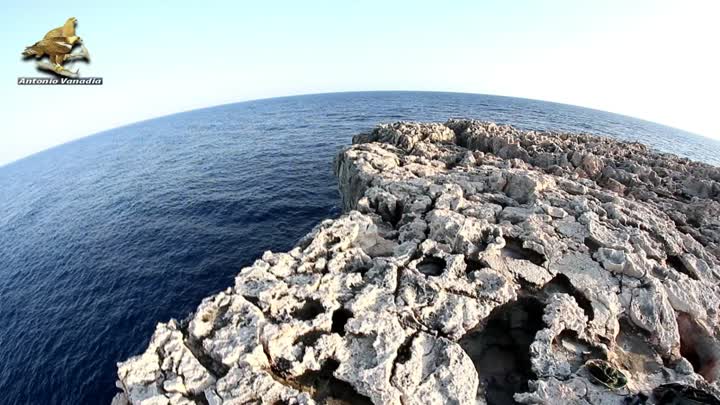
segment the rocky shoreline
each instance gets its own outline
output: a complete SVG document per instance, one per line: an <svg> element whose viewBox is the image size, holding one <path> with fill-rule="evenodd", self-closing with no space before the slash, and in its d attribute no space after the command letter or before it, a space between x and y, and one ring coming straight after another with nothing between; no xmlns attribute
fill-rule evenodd
<svg viewBox="0 0 720 405"><path fill-rule="evenodd" d="M340 152L334 162L346 214L323 222L287 253L267 252L251 266L241 270L233 287L205 299L187 320L159 323L145 352L118 364L118 404L496 404L585 404L720 403L720 323L720 168L649 150L645 145L595 136L526 131L479 121L451 120L443 124L394 123L354 137L353 145Z"/></svg>

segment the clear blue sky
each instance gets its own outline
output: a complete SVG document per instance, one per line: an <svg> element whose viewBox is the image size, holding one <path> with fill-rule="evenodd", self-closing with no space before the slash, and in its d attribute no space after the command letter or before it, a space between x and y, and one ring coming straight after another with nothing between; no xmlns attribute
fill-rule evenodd
<svg viewBox="0 0 720 405"><path fill-rule="evenodd" d="M484 93L541 99L598 108L659 122L720 139L720 121L717 117L720 66L718 50L720 3L716 0L672 1L659 0L551 1L278 1L256 2L226 1L72 1L3 1L0 68L0 165L58 144L116 126L179 111L244 100L294 94L359 90L430 90ZM94 58L91 64L76 63L83 76L104 76L104 86L16 86L17 76L38 76L31 62L22 62L19 52L71 16L78 17L78 31Z"/></svg>

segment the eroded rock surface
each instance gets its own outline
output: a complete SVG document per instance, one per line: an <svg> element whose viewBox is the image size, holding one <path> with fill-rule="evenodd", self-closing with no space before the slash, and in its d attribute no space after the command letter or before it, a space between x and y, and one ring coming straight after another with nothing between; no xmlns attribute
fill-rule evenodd
<svg viewBox="0 0 720 405"><path fill-rule="evenodd" d="M641 404L700 398L717 404L720 361L718 310L720 303L720 169L653 151L642 145L586 135L528 132L478 121L452 120L444 124L395 123L359 135L337 157L335 165L346 214L320 224L288 253L268 253L238 274L234 287L204 300L187 321L159 324L145 353L118 364L118 403L149 404L501 404L517 402L528 404ZM589 364L608 364L615 378L605 382Z"/></svg>

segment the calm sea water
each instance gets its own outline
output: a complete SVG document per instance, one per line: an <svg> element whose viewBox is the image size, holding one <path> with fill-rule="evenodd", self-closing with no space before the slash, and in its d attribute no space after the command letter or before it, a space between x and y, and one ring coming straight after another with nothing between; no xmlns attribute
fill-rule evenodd
<svg viewBox="0 0 720 405"><path fill-rule="evenodd" d="M0 403L107 403L114 394L115 363L143 350L157 322L188 315L204 297L230 286L236 273L268 249L285 251L322 219L339 215L339 197L331 168L332 156L358 132L372 128L376 123L400 120L443 121L451 117L469 117L512 124L527 129L554 129L598 133L641 142L699 160L720 164L720 143L657 124L603 112L565 105L503 97L444 93L380 92L301 96L240 103L174 115L108 131L37 154L0 169Z"/></svg>

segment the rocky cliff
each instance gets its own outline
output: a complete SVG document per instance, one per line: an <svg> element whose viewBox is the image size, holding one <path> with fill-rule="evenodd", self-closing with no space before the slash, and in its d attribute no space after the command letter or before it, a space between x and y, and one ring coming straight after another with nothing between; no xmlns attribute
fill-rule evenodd
<svg viewBox="0 0 720 405"><path fill-rule="evenodd" d="M118 365L118 403L170 404L456 404L559 403L582 404L719 403L720 348L718 315L720 292L720 168L654 152L643 145L587 135L528 132L484 122L452 120L444 124L395 123L355 136L352 145L339 153L335 165L346 215L322 222L288 253L268 253L238 274L234 286L205 300L187 320L159 324L145 352Z"/></svg>

